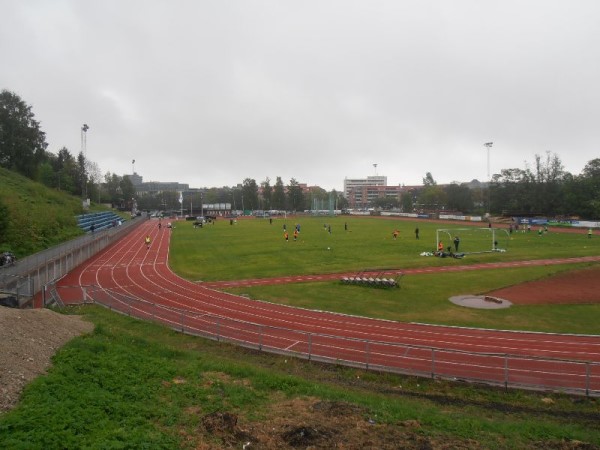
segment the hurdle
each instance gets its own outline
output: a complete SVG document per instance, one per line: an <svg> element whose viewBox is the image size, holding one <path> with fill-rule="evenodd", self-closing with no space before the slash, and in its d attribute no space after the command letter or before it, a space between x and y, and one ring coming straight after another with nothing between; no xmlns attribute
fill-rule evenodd
<svg viewBox="0 0 600 450"><path fill-rule="evenodd" d="M394 287L399 288L400 286L400 281L404 274L400 272L397 273L395 277L384 277L385 271L382 271L375 274L371 271L362 270L351 276L341 277L340 282L347 285L356 285L369 287L388 288Z"/></svg>

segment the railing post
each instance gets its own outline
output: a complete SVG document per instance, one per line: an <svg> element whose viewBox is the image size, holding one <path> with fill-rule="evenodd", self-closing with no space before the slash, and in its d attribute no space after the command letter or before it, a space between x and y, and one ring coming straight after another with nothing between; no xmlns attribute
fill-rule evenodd
<svg viewBox="0 0 600 450"><path fill-rule="evenodd" d="M181 331L183 334L184 330L184 315L182 310L181 315Z"/></svg>
<svg viewBox="0 0 600 450"><path fill-rule="evenodd" d="M508 388L508 356L509 355L505 354L504 361L504 379L505 389L507 392Z"/></svg>
<svg viewBox="0 0 600 450"><path fill-rule="evenodd" d="M308 360L311 361L312 353L312 335L310 332L308 335Z"/></svg>
<svg viewBox="0 0 600 450"><path fill-rule="evenodd" d="M219 330L220 326L220 322L218 318L216 320L216 331L215 329L216 339L218 341L220 341L220 332Z"/></svg>
<svg viewBox="0 0 600 450"><path fill-rule="evenodd" d="M589 397L590 383L590 362L586 362L586 396Z"/></svg>
<svg viewBox="0 0 600 450"><path fill-rule="evenodd" d="M259 325L259 351L262 351L263 335L263 329L264 329L263 325Z"/></svg>
<svg viewBox="0 0 600 450"><path fill-rule="evenodd" d="M367 339L365 349L366 366L366 370L369 370L370 350L370 343Z"/></svg>
<svg viewBox="0 0 600 450"><path fill-rule="evenodd" d="M434 379L435 377L435 350L433 347L431 350L432 354L431 355L432 360L431 373L431 378Z"/></svg>

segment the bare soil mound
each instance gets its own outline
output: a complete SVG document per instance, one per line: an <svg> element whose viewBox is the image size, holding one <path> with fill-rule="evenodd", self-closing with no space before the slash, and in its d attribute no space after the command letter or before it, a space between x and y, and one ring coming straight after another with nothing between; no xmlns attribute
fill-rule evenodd
<svg viewBox="0 0 600 450"><path fill-rule="evenodd" d="M0 413L12 408L18 401L23 387L37 376L44 373L51 364L51 358L58 349L71 339L79 335L90 332L95 328L93 324L85 321L79 316L70 316L59 314L47 309L16 309L5 307L0 307L0 368Z"/></svg>

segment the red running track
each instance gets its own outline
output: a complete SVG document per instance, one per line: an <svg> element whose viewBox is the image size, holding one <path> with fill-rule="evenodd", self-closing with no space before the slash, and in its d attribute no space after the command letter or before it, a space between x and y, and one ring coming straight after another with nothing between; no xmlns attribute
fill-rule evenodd
<svg viewBox="0 0 600 450"><path fill-rule="evenodd" d="M158 229L155 221L147 221L122 239L95 256L60 280L56 287L64 303L82 303L82 286L89 286L88 291L96 290L95 301L142 318L156 320L191 333L221 338L249 346L313 359L420 375L481 381L494 384L563 390L600 396L600 336L591 336L499 331L394 322L298 308L258 301L218 291L205 285L184 280L173 273L167 265L171 230L166 228ZM153 241L148 250L144 243L144 238L148 233Z"/></svg>

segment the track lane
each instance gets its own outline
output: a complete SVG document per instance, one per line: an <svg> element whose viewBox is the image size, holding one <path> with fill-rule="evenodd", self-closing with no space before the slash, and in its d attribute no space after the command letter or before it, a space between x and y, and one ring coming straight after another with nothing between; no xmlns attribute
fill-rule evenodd
<svg viewBox="0 0 600 450"><path fill-rule="evenodd" d="M284 349L307 348L303 334L312 333L332 336L335 346L314 342L312 350L319 349L326 357L328 348L336 349L330 356L344 354L354 357L364 351L364 342L359 343L363 348L352 348L351 339L381 342L384 347L395 344L445 349L454 352L471 352L485 354L503 354L571 359L600 362L600 337L533 333L522 333L402 323L309 310L251 300L223 292L182 279L172 272L168 266L168 255L171 230L166 228L158 229L155 221L149 221L124 238L89 260L62 279L58 286L94 284L119 294L174 308L186 310L190 316L206 314L267 327L278 327L285 330L271 331L265 335L263 345ZM373 352L371 365L386 361L408 367L414 363L415 372L429 363L430 356L414 357L416 350L412 349L413 356L409 358L380 352ZM453 362L437 361L438 371L446 364L458 373L461 364L471 368L467 371L475 372L474 355ZM257 339L257 332L243 330L241 325L231 325L231 333L240 335L244 332L248 340ZM151 234L152 243L148 251L143 243L145 234ZM593 374L593 380L600 385L600 375ZM498 368L487 369L492 371L497 376ZM169 320L176 326L177 321L175 317ZM141 315L151 313L140 310ZM199 330L203 326L198 319Z"/></svg>

